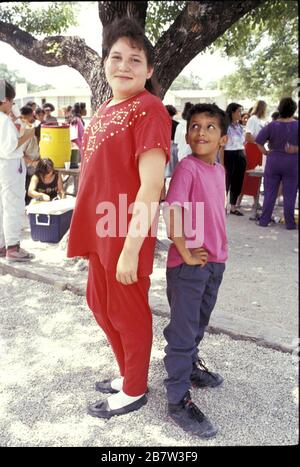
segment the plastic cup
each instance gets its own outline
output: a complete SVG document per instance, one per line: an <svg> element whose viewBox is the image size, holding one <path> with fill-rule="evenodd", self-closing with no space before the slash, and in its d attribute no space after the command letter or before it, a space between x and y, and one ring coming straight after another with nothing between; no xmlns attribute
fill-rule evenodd
<svg viewBox="0 0 300 467"><path fill-rule="evenodd" d="M70 163L71 165L70 160L69 162L65 162L64 165L66 170L69 170L70 168Z"/></svg>

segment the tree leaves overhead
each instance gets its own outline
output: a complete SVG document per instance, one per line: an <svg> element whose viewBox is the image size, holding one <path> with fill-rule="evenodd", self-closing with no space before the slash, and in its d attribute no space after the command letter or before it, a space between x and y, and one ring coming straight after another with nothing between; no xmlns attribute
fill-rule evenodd
<svg viewBox="0 0 300 467"><path fill-rule="evenodd" d="M76 17L77 3L79 2L50 2L43 5L38 9L32 9L32 2L2 2L0 10L0 20L7 23L11 23L23 30L38 36L43 35L59 34L66 31L70 25L77 25Z"/></svg>
<svg viewBox="0 0 300 467"><path fill-rule="evenodd" d="M254 50L261 45L262 40L267 36L273 43L277 42L279 44L284 37L289 36L297 46L298 22L298 2L295 0L268 0L259 7L253 10L248 13L230 28L226 32L224 35L215 41L212 48L220 48L228 56L243 58L250 58L249 55L256 51Z"/></svg>
<svg viewBox="0 0 300 467"><path fill-rule="evenodd" d="M154 43L160 38L165 30L173 23L176 18L184 8L186 4L186 1L149 1L148 5L146 23L145 31L150 40Z"/></svg>

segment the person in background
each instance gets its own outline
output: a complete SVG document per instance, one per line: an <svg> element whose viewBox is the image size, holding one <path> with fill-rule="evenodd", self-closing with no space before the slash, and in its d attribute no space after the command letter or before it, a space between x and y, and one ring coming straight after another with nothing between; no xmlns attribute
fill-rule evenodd
<svg viewBox="0 0 300 467"><path fill-rule="evenodd" d="M272 120L272 121L276 121L279 117L280 116L279 111L274 111L276 112L273 112L271 116Z"/></svg>
<svg viewBox="0 0 300 467"><path fill-rule="evenodd" d="M35 133L32 138L24 144L23 148L24 154L24 159L26 167L25 193L25 205L29 204L30 200L27 193L31 178L35 171L35 169L40 158L39 143ZM20 109L21 115L21 126L20 135L22 135L25 129L39 126L37 122L34 117L32 108L28 106L25 106Z"/></svg>
<svg viewBox="0 0 300 467"><path fill-rule="evenodd" d="M259 220L259 226L266 227L269 225L277 196L280 183L282 180L284 215L286 229L291 230L296 229L296 225L294 215L294 211L298 187L298 120L292 118L297 108L296 102L291 97L286 97L281 99L278 107L279 117L276 121L272 121L261 130L256 138L256 143L259 145L260 149L267 157L266 165L264 173L264 200L262 214ZM269 149L264 148L265 143L268 143Z"/></svg>
<svg viewBox="0 0 300 467"><path fill-rule="evenodd" d="M85 125L85 123L83 117L87 115L86 104L85 102L81 102L79 103L81 118L83 125L84 127Z"/></svg>
<svg viewBox="0 0 300 467"><path fill-rule="evenodd" d="M184 157L191 153L191 149L189 145L187 144L186 139L187 128L186 127L186 121L189 109L194 105L190 102L186 102L182 113L182 119L177 126L175 132L174 139L174 143L177 144L178 156L178 161L182 160Z"/></svg>
<svg viewBox="0 0 300 467"><path fill-rule="evenodd" d="M161 202L163 202L165 198L166 190L166 178L170 178L171 177L178 162L178 153L177 144L174 143L174 139L176 128L177 127L179 123L175 120L173 118L177 113L177 111L175 107L171 105L166 105L165 107L167 110L172 120L171 141L171 156L170 161L167 165L165 171L164 187L162 193L161 198Z"/></svg>
<svg viewBox="0 0 300 467"><path fill-rule="evenodd" d="M63 183L61 175L54 169L53 161L49 158L40 159L36 167L35 172L31 179L28 191L28 197L41 201L51 201L59 196L62 200L66 196L63 188Z"/></svg>
<svg viewBox="0 0 300 467"><path fill-rule="evenodd" d="M30 107L31 107L31 108L33 111L33 115L35 118L35 112L37 108L37 104L33 101L29 100L31 101L28 101L25 105L25 106Z"/></svg>
<svg viewBox="0 0 300 467"><path fill-rule="evenodd" d="M71 112L71 116L69 117L70 131L70 136L71 142L76 144L76 146L79 150L80 154L80 159L81 161L82 149L82 140L84 132L84 126L80 107L80 103L75 103L73 107Z"/></svg>
<svg viewBox="0 0 300 467"><path fill-rule="evenodd" d="M242 112L241 117L241 119L239 123L245 128L247 124L249 117L250 119L250 114L247 112Z"/></svg>
<svg viewBox="0 0 300 467"><path fill-rule="evenodd" d="M71 116L72 106L70 105L68 106L63 108L63 112L65 120L65 122L67 122L68 123Z"/></svg>
<svg viewBox="0 0 300 467"><path fill-rule="evenodd" d="M48 124L58 124L56 117L52 116L51 113L52 112L56 109L55 108L52 103L44 103L42 107L45 112L45 123Z"/></svg>
<svg viewBox="0 0 300 467"><path fill-rule="evenodd" d="M246 160L244 150L244 131L239 122L241 118L242 106L237 103L230 103L226 109L226 113L228 117L229 123L227 134L228 138L225 148L220 148L220 160L226 171L226 192L230 191L230 214L239 216L243 216L243 213L236 208L238 198L241 192L246 166Z"/></svg>
<svg viewBox="0 0 300 467"><path fill-rule="evenodd" d="M35 126L35 135L39 144L40 143L41 131L41 125L45 123L45 111L41 108L37 108L35 112L36 125Z"/></svg>
<svg viewBox="0 0 300 467"><path fill-rule="evenodd" d="M4 257L9 261L16 261L21 262L30 261L35 256L20 247L21 233L25 207L25 180L26 170L23 158L23 144L32 138L34 134L34 129L25 129L24 134L20 137L16 128L9 115L14 104L13 100L16 94L12 85L5 80L0 80L0 257Z"/></svg>
<svg viewBox="0 0 300 467"><path fill-rule="evenodd" d="M256 136L266 123L265 119L266 117L267 106L266 102L262 100L258 100L252 109L251 115L246 125L245 132L245 143L246 165L246 170L240 197L239 198L237 204L241 204L243 195L253 196L253 203L255 203L255 198L260 185L260 179L256 177L250 176L247 174L247 170L251 170L258 166L263 166L263 156L255 142Z"/></svg>

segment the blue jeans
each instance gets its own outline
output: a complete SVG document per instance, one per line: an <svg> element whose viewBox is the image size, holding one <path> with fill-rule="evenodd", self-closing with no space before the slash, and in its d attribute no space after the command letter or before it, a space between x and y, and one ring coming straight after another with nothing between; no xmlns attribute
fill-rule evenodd
<svg viewBox="0 0 300 467"><path fill-rule="evenodd" d="M164 335L167 342L164 361L165 366L168 376L164 381L167 392L168 403L178 404L190 387L190 378L194 363L198 358L198 346L202 339L217 299L218 290L220 286L225 268L225 263L208 263L202 268L198 266L190 266L184 263L176 267L167 269L167 294L171 312L170 322L164 330Z"/></svg>

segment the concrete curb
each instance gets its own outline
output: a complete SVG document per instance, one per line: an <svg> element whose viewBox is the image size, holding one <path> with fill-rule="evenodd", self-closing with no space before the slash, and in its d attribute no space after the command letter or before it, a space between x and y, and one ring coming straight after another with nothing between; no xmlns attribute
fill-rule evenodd
<svg viewBox="0 0 300 467"><path fill-rule="evenodd" d="M257 345L286 353L293 353L294 347L276 342L260 333L259 337L255 336L250 333L241 333L239 330L235 329L229 318L223 315L221 319L225 323L221 326L216 323L208 326L206 330L208 333L215 334L225 334L235 340L241 340L253 342ZM55 280L40 274L33 273L24 269L20 265L16 266L0 261L0 274L3 275L8 274L20 278L24 278L48 284L62 291L67 290L79 296L85 296L85 288L81 287L77 287L67 282ZM152 307L152 311L155 316L168 318L170 314L155 307ZM244 321L246 330L249 327L248 320L240 318L239 322ZM163 243L165 242L159 241L160 248L165 249L169 248ZM292 342L295 336L290 336L290 342ZM228 322L226 325L226 319Z"/></svg>

